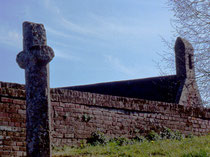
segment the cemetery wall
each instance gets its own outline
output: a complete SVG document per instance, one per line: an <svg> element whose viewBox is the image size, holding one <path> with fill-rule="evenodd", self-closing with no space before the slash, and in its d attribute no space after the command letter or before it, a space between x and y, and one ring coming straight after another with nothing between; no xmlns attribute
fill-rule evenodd
<svg viewBox="0 0 210 157"><path fill-rule="evenodd" d="M130 138L134 136L138 133L142 133L143 134L151 130L155 130L163 127L167 127L173 130L178 130L185 134L193 133L194 135L206 134L210 132L210 110L202 107L192 107L169 103L136 99L104 95L81 92L61 89L51 89L51 94L52 138L53 145L57 146L66 145L76 145L80 143L80 141L89 138L92 132L100 131L111 137L117 136L121 136ZM26 114L25 93L24 86L19 84L0 82L0 156L26 156L26 142L25 144L26 130Z"/></svg>

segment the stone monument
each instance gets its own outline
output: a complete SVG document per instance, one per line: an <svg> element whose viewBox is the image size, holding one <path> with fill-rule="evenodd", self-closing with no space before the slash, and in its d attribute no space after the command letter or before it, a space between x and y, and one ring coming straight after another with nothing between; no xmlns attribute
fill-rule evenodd
<svg viewBox="0 0 210 157"><path fill-rule="evenodd" d="M53 59L54 55L53 49L47 46L46 37L46 32L43 25L35 23L29 22L23 22L23 50L17 56L16 60L18 64L21 68L25 69L26 91L26 130L27 156L34 157L47 157L51 156L51 143L50 132L51 128L50 103L49 73L49 62Z"/></svg>

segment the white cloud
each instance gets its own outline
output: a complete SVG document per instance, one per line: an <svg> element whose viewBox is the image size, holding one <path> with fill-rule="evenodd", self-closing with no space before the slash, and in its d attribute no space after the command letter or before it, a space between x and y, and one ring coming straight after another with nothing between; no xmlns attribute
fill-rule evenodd
<svg viewBox="0 0 210 157"><path fill-rule="evenodd" d="M72 21L68 20L67 19L63 17L61 20L63 27L64 27L68 30L82 34L96 34L96 31L93 31L93 30L89 28L84 26L83 24L83 26L80 24L73 23Z"/></svg>
<svg viewBox="0 0 210 157"><path fill-rule="evenodd" d="M60 13L60 9L54 4L53 0L42 0L44 1L41 0L40 2L42 5L43 3L45 7L53 13L55 13L59 15Z"/></svg>
<svg viewBox="0 0 210 157"><path fill-rule="evenodd" d="M110 55L106 55L104 56L107 63L110 66L116 71L120 72L128 76L132 77L136 76L137 73L138 75L138 71L137 69L133 67L129 67L123 64L122 63L119 58L114 57Z"/></svg>
<svg viewBox="0 0 210 157"><path fill-rule="evenodd" d="M106 40L114 39L127 41L129 40L133 41L134 40L140 40L145 37L152 37L157 36L162 32L164 32L165 28L166 27L159 27L150 21L145 22L144 20L129 17L120 19L121 18L113 17L106 17L100 16L93 14L88 14L87 17L88 18L90 22L83 23L68 19L68 17L62 16L63 17L57 19L59 24L63 27L66 33L64 34L73 33L77 33L80 35L84 35L90 37L88 38L93 38L93 37L97 39Z"/></svg>
<svg viewBox="0 0 210 157"><path fill-rule="evenodd" d="M56 30L51 27L46 26L46 28L47 34L48 32L57 36L58 36L69 39L78 40L83 41L87 41L85 39L78 36L74 35L71 34L66 32L67 33L65 33L61 31Z"/></svg>
<svg viewBox="0 0 210 157"><path fill-rule="evenodd" d="M0 43L3 44L14 47L20 49L22 48L22 36L19 32L13 31L9 31L1 30L0 33Z"/></svg>
<svg viewBox="0 0 210 157"><path fill-rule="evenodd" d="M71 55L70 52L65 52L55 48L52 49L54 49L55 57L56 57L67 60L74 61L79 61L82 60L78 57Z"/></svg>
<svg viewBox="0 0 210 157"><path fill-rule="evenodd" d="M66 38L78 38L82 39L82 37L78 35L84 35L88 37L89 38L93 38L101 40L110 40L114 39L118 40L121 39L125 41L142 40L142 38L146 36L148 37L156 36L160 34L165 31L165 27L163 26L159 23L158 26L153 22L150 20L144 18L146 17L129 17L131 16L126 17L122 16L123 17L118 17L100 16L89 12L86 14L85 19L90 19L84 23L82 19L81 20L76 22L67 15L66 14L62 14L62 9L58 7L54 1L52 0L44 0L44 5L47 10L51 12L52 12L53 17L58 25L60 25L63 29L61 30L65 31L65 33L56 31L52 29L51 30L54 34L65 37ZM73 36L68 34L70 34L77 33L78 34ZM85 17L78 17L80 18L84 18ZM143 18L145 19L140 19Z"/></svg>

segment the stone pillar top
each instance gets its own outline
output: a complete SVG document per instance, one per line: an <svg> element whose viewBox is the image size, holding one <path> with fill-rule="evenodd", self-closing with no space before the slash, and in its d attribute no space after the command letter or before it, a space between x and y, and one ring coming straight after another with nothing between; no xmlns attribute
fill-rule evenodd
<svg viewBox="0 0 210 157"><path fill-rule="evenodd" d="M26 50L35 45L46 45L47 43L46 36L46 32L43 24L39 24L26 21L23 24L23 50Z"/></svg>
<svg viewBox="0 0 210 157"><path fill-rule="evenodd" d="M188 51L188 53L193 53L194 50L192 44L190 42L183 38L179 37L176 39L175 46L175 51Z"/></svg>
<svg viewBox="0 0 210 157"><path fill-rule="evenodd" d="M24 69L27 67L30 67L35 65L39 66L43 66L47 64L53 59L54 55L53 49L48 46L47 47L46 32L43 24L39 24L30 22L27 22L27 21L23 23L23 51L20 52L17 56L16 60L19 66Z"/></svg>
<svg viewBox="0 0 210 157"><path fill-rule="evenodd" d="M176 39L175 46L175 50L176 68L176 72L178 77L181 78L193 78L195 77L194 62L194 51L193 47L190 42L183 38L179 37Z"/></svg>

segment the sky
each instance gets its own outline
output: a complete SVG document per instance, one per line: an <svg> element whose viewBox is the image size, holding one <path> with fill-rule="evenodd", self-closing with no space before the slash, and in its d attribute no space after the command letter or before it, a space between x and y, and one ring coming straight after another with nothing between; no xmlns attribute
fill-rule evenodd
<svg viewBox="0 0 210 157"><path fill-rule="evenodd" d="M25 75L24 70L20 68L16 62L16 56L22 49L22 22L27 21L44 24L47 35L47 45L53 48L55 55L54 59L50 63L50 87L59 87L79 85L113 81L134 79L159 76L160 74L156 64L161 59L158 53L165 51L165 46L160 37L170 39L173 35L173 29L170 23L170 19L172 18L172 14L166 4L166 0L73 0L0 0L0 81L25 84Z"/></svg>

